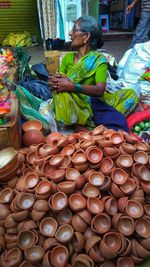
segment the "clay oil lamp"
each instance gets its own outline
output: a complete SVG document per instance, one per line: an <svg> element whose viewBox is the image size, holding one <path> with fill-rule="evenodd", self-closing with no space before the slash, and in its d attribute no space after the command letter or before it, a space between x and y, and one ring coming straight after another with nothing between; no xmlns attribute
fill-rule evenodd
<svg viewBox="0 0 150 267"><path fill-rule="evenodd" d="M71 224L72 218L72 213L70 209L65 209L61 211L57 214L57 221L59 225L67 224Z"/></svg>
<svg viewBox="0 0 150 267"><path fill-rule="evenodd" d="M5 266L3 267L10 266L19 266L19 265L22 261L23 258L22 253L20 249L16 247L15 247L13 248L12 248L8 250L1 255L1 263L0 261L1 266Z"/></svg>
<svg viewBox="0 0 150 267"><path fill-rule="evenodd" d="M73 155L73 154L75 151L75 147L71 144L70 144L66 146L62 149L61 154L63 156L68 155L69 156Z"/></svg>
<svg viewBox="0 0 150 267"><path fill-rule="evenodd" d="M124 214L122 213L119 213L115 214L112 218L112 224L115 230L117 227L118 221L121 216Z"/></svg>
<svg viewBox="0 0 150 267"><path fill-rule="evenodd" d="M57 222L54 218L48 217L46 218L44 218L40 223L39 228L41 233L45 236L50 237L54 237L55 234L57 229Z"/></svg>
<svg viewBox="0 0 150 267"><path fill-rule="evenodd" d="M29 209L32 207L35 201L34 195L33 195L29 193L23 193L18 199L17 204L19 208L24 210Z"/></svg>
<svg viewBox="0 0 150 267"><path fill-rule="evenodd" d="M63 224L65 225L61 225L58 229L55 235L55 237L59 242L64 244L69 242L72 238L74 233L74 231L71 225L67 224Z"/></svg>
<svg viewBox="0 0 150 267"><path fill-rule="evenodd" d="M118 209L118 205L116 199L112 197L108 198L110 199L107 199L104 206L105 206L105 210L108 214L113 216L114 215L116 214Z"/></svg>
<svg viewBox="0 0 150 267"><path fill-rule="evenodd" d="M107 138L103 139L105 138L101 139L98 139L97 142L101 149L102 148L109 147L113 147L113 143L112 140L108 139L110 138L106 139Z"/></svg>
<svg viewBox="0 0 150 267"><path fill-rule="evenodd" d="M133 261L132 258L128 257L122 257L118 258L116 263L116 267L126 267L126 266L130 267L134 267L135 266Z"/></svg>
<svg viewBox="0 0 150 267"><path fill-rule="evenodd" d="M49 175L49 177L54 183L58 183L64 180L65 174L65 170L61 169L57 169L52 171L51 172Z"/></svg>
<svg viewBox="0 0 150 267"><path fill-rule="evenodd" d="M54 133L50 133L48 136L47 135L45 140L47 144L50 144L55 145L59 142L58 141L62 136L62 134L58 132L52 132Z"/></svg>
<svg viewBox="0 0 150 267"><path fill-rule="evenodd" d="M88 267L94 267L94 263L90 257L88 255L84 254L80 254L76 256L73 264L74 267L81 267L79 266Z"/></svg>
<svg viewBox="0 0 150 267"><path fill-rule="evenodd" d="M36 152L29 152L26 157L26 161L30 164L33 165L36 159L38 159L38 156Z"/></svg>
<svg viewBox="0 0 150 267"><path fill-rule="evenodd" d="M34 172L30 173L25 176L25 185L27 192L29 190L30 191L31 190L32 191L37 185L39 181L39 179L38 175Z"/></svg>
<svg viewBox="0 0 150 267"><path fill-rule="evenodd" d="M111 186L111 178L109 176L105 176L104 183L99 187L100 191L104 191L104 192L109 190Z"/></svg>
<svg viewBox="0 0 150 267"><path fill-rule="evenodd" d="M45 252L50 249L57 245L58 243L56 239L54 238L48 238L44 240L43 245L42 245L45 251Z"/></svg>
<svg viewBox="0 0 150 267"><path fill-rule="evenodd" d="M150 216L150 204L145 204L144 206L144 210L146 214L146 215Z"/></svg>
<svg viewBox="0 0 150 267"><path fill-rule="evenodd" d="M45 161L41 169L41 171L44 176L49 178L49 176L54 169L55 171L55 168L51 166L49 161Z"/></svg>
<svg viewBox="0 0 150 267"><path fill-rule="evenodd" d="M31 247L35 244L36 240L36 237L34 233L30 230L26 231L28 230L23 230L18 233L17 242L19 248L23 250L24 250Z"/></svg>
<svg viewBox="0 0 150 267"><path fill-rule="evenodd" d="M75 233L74 231L74 235L72 240L73 248L75 252L79 252L82 251L83 247L84 249L85 239L81 233L76 231Z"/></svg>
<svg viewBox="0 0 150 267"><path fill-rule="evenodd" d="M71 164L71 160L70 156L66 155L64 157L63 155L63 160L60 167L62 169L70 168L69 167Z"/></svg>
<svg viewBox="0 0 150 267"><path fill-rule="evenodd" d="M42 212L37 211L34 209L33 208L31 214L32 220L35 220L33 221L37 222L42 219L45 215L46 212L42 211Z"/></svg>
<svg viewBox="0 0 150 267"><path fill-rule="evenodd" d="M132 167L132 169L131 176L133 173L133 176L138 177L139 177L139 171L142 166L143 168L143 164L139 163L134 163Z"/></svg>
<svg viewBox="0 0 150 267"><path fill-rule="evenodd" d="M57 189L58 187L58 190L63 192L68 195L72 194L74 192L76 187L76 183L73 181L66 181L59 183Z"/></svg>
<svg viewBox="0 0 150 267"><path fill-rule="evenodd" d="M103 174L107 175L111 174L112 170L114 166L114 164L111 158L106 157L106 158L102 160L100 167L100 169L103 173Z"/></svg>
<svg viewBox="0 0 150 267"><path fill-rule="evenodd" d="M14 196L14 192L13 189L9 188L7 188L3 189L0 193L0 203L6 204L11 202Z"/></svg>
<svg viewBox="0 0 150 267"><path fill-rule="evenodd" d="M150 182L141 181L143 182L141 182L141 186L143 190L143 191L149 195L150 193Z"/></svg>
<svg viewBox="0 0 150 267"><path fill-rule="evenodd" d="M117 230L125 236L130 236L134 231L134 221L131 217L127 216L121 216L118 220L117 226Z"/></svg>
<svg viewBox="0 0 150 267"><path fill-rule="evenodd" d="M49 144L46 144L42 145L39 149L39 155L43 157L47 157L48 155L52 155L57 153L59 151L57 147L53 147L53 146Z"/></svg>
<svg viewBox="0 0 150 267"><path fill-rule="evenodd" d="M136 144L138 142L138 138L131 134L132 133L127 133L125 136L127 142L131 144Z"/></svg>
<svg viewBox="0 0 150 267"><path fill-rule="evenodd" d="M124 196L124 194L122 190L120 189L119 185L115 184L117 183L112 182L111 185L111 191L114 197L120 198Z"/></svg>
<svg viewBox="0 0 150 267"><path fill-rule="evenodd" d="M122 149L125 153L133 155L132 154L136 151L136 147L134 145L127 143L123 143L122 145Z"/></svg>
<svg viewBox="0 0 150 267"><path fill-rule="evenodd" d="M133 160L131 156L126 154L122 154L124 155L120 155L117 159L116 163L118 163L119 167L124 168L130 168L133 164Z"/></svg>
<svg viewBox="0 0 150 267"><path fill-rule="evenodd" d="M125 195L130 195L135 191L136 187L136 185L133 179L128 179L126 183L122 185L120 185L120 189L122 190Z"/></svg>
<svg viewBox="0 0 150 267"><path fill-rule="evenodd" d="M86 209L84 209L80 211L77 213L88 225L90 225L92 220L92 216L90 212Z"/></svg>
<svg viewBox="0 0 150 267"><path fill-rule="evenodd" d="M100 193L98 188L97 187L92 185L88 183L87 182L82 190L83 195L88 198L89 197L95 197L95 198L99 196Z"/></svg>
<svg viewBox="0 0 150 267"><path fill-rule="evenodd" d="M107 158L107 156L111 158L116 157L121 153L119 152L118 148L114 147L104 147L104 153L106 156Z"/></svg>
<svg viewBox="0 0 150 267"><path fill-rule="evenodd" d="M101 150L97 148L92 148L88 150L87 155L88 160L93 164L96 164L100 162L103 156L103 154L102 150Z"/></svg>
<svg viewBox="0 0 150 267"><path fill-rule="evenodd" d="M104 241L105 240L101 240L100 243L100 251L102 255L103 255L105 259L110 260L114 259L116 257L116 253L112 250L113 249L109 247Z"/></svg>
<svg viewBox="0 0 150 267"><path fill-rule="evenodd" d="M111 220L109 216L106 213L102 213L97 215L92 219L92 230L93 230L100 234L103 234L109 231L111 227Z"/></svg>
<svg viewBox="0 0 150 267"><path fill-rule="evenodd" d="M148 148L146 144L143 142L139 142L136 144L135 145L136 150L148 152Z"/></svg>
<svg viewBox="0 0 150 267"><path fill-rule="evenodd" d="M22 174L24 177L31 173L33 173L33 168L29 167L24 169Z"/></svg>
<svg viewBox="0 0 150 267"><path fill-rule="evenodd" d="M22 229L25 230L30 230L38 228L38 227L37 223L32 220L27 220L26 222L25 220L22 226Z"/></svg>
<svg viewBox="0 0 150 267"><path fill-rule="evenodd" d="M150 249L150 237L147 238L142 240L140 243L142 246L143 247L148 250Z"/></svg>
<svg viewBox="0 0 150 267"><path fill-rule="evenodd" d="M104 258L101 253L99 248L99 244L95 244L90 250L88 254L91 259L95 262L99 263L100 262L104 262Z"/></svg>
<svg viewBox="0 0 150 267"><path fill-rule="evenodd" d="M88 168L89 164L87 163L80 165L75 165L74 163L74 168L78 170L78 171L82 173L86 171Z"/></svg>
<svg viewBox="0 0 150 267"><path fill-rule="evenodd" d="M81 189L84 185L85 183L85 179L80 173L77 169L73 168L68 168L66 171L66 180L73 181L76 183L76 187L77 189Z"/></svg>
<svg viewBox="0 0 150 267"><path fill-rule="evenodd" d="M149 220L148 220L144 218L140 218L142 219L138 219L135 223L135 230L137 234L141 237L145 238L149 238L150 237L150 233L149 228L150 230L150 224Z"/></svg>
<svg viewBox="0 0 150 267"><path fill-rule="evenodd" d="M136 163L140 163L144 165L146 165L148 162L148 156L146 152L142 151L137 151L134 155L134 159Z"/></svg>
<svg viewBox="0 0 150 267"><path fill-rule="evenodd" d="M111 176L113 181L118 185L122 185L122 184L126 183L127 179L128 179L128 175L125 171L120 168L115 168L112 172Z"/></svg>
<svg viewBox="0 0 150 267"><path fill-rule="evenodd" d="M84 237L86 241L87 240L91 237L95 235L95 233L96 232L92 231L91 227L87 227L84 233Z"/></svg>
<svg viewBox="0 0 150 267"><path fill-rule="evenodd" d="M115 267L115 264L111 261L107 261L103 262L100 266L101 267Z"/></svg>
<svg viewBox="0 0 150 267"><path fill-rule="evenodd" d="M102 125L100 125L96 127L92 132L93 135L99 135L103 134L104 130L104 126Z"/></svg>
<svg viewBox="0 0 150 267"><path fill-rule="evenodd" d="M149 257L150 256L150 252L146 249L139 243L137 242L139 241L135 240L135 249L138 257L145 259Z"/></svg>
<svg viewBox="0 0 150 267"><path fill-rule="evenodd" d="M57 144L58 148L63 148L68 145L69 141L69 140L68 136L63 136L59 139L58 140Z"/></svg>
<svg viewBox="0 0 150 267"><path fill-rule="evenodd" d="M40 246L33 246L31 247L27 249L26 249L24 253L25 253L25 257L28 261L29 259L29 262L35 265L35 264L40 263L43 257L45 252L44 253L44 249Z"/></svg>
<svg viewBox="0 0 150 267"><path fill-rule="evenodd" d="M80 144L81 149L86 150L88 147L93 146L95 145L95 141L93 140L87 140L83 142Z"/></svg>
<svg viewBox="0 0 150 267"><path fill-rule="evenodd" d="M93 245L99 244L101 239L99 236L95 235L92 236L88 238L90 239L86 240L85 247L86 253L88 254L90 250L95 246Z"/></svg>
<svg viewBox="0 0 150 267"><path fill-rule="evenodd" d="M63 156L60 154L56 154L58 155L54 155L50 160L50 165L54 167L60 167L63 161Z"/></svg>
<svg viewBox="0 0 150 267"><path fill-rule="evenodd" d="M98 187L103 185L105 179L104 175L100 172L94 172L90 174L89 179L89 183L94 186L98 186Z"/></svg>
<svg viewBox="0 0 150 267"><path fill-rule="evenodd" d="M66 194L62 192L58 192L54 194L53 194L51 199L51 203L52 207L55 211L60 211L67 207L68 205L68 198Z"/></svg>
<svg viewBox="0 0 150 267"><path fill-rule="evenodd" d="M121 237L119 233L113 232L109 232L105 234L104 233L103 240L108 247L110 247L116 254L120 249L122 244L121 241Z"/></svg>
<svg viewBox="0 0 150 267"><path fill-rule="evenodd" d="M37 130L41 131L42 129L42 123L38 120L30 120L26 122L22 125L22 128L25 133L26 132L30 130L36 129Z"/></svg>
<svg viewBox="0 0 150 267"><path fill-rule="evenodd" d="M72 225L74 230L80 232L80 233L84 233L87 227L87 223L83 220L85 219L81 219L83 218L77 214L75 214L74 216L73 214L72 221Z"/></svg>
<svg viewBox="0 0 150 267"><path fill-rule="evenodd" d="M39 144L43 142L44 141L44 137L41 131L34 129L30 130L28 130L28 131L24 133L23 138L23 142L25 145L25 146L29 147L31 145L35 144Z"/></svg>
<svg viewBox="0 0 150 267"><path fill-rule="evenodd" d="M27 219L28 215L28 211L26 210L18 212L12 214L13 219L17 222L23 221L23 220Z"/></svg>
<svg viewBox="0 0 150 267"><path fill-rule="evenodd" d="M87 201L87 207L89 212L96 215L97 214L101 213L103 211L104 207L103 202L100 200L96 198L88 198Z"/></svg>
<svg viewBox="0 0 150 267"><path fill-rule="evenodd" d="M111 135L112 144L113 143L115 145L120 145L124 140L123 135L121 133L115 132Z"/></svg>
<svg viewBox="0 0 150 267"><path fill-rule="evenodd" d="M82 196L79 194L72 194L69 198L69 205L72 210L77 212L78 211L79 211L85 208L86 204L86 199Z"/></svg>
<svg viewBox="0 0 150 267"><path fill-rule="evenodd" d="M128 200L126 206L126 213L131 217L135 219L139 218L143 215L144 211L143 212L143 207L138 201L132 200Z"/></svg>
<svg viewBox="0 0 150 267"><path fill-rule="evenodd" d="M139 178L144 181L147 182L149 182L150 180L150 170L145 166L143 166L139 168Z"/></svg>
<svg viewBox="0 0 150 267"><path fill-rule="evenodd" d="M44 211L45 212L49 210L48 203L46 200L36 200L36 202L34 204L33 209L35 209L35 210L40 212Z"/></svg>
<svg viewBox="0 0 150 267"><path fill-rule="evenodd" d="M38 184L35 189L36 197L40 199L46 199L50 196L51 192L51 184L48 180L44 180L39 183Z"/></svg>
<svg viewBox="0 0 150 267"><path fill-rule="evenodd" d="M51 252L50 259L51 262L53 266L61 267L65 267L67 263L68 259L68 251L66 247L61 245L57 245L59 246L54 247Z"/></svg>
<svg viewBox="0 0 150 267"><path fill-rule="evenodd" d="M87 162L87 158L85 153L76 153L78 154L74 154L71 159L71 161L72 161L74 165L82 165L86 163Z"/></svg>

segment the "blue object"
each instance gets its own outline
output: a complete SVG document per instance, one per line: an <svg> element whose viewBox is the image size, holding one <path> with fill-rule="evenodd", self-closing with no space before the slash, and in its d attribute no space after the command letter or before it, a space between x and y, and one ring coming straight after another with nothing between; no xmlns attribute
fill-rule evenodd
<svg viewBox="0 0 150 267"><path fill-rule="evenodd" d="M100 16L100 24L103 32L108 32L109 30L109 15L105 14L101 15Z"/></svg>
<svg viewBox="0 0 150 267"><path fill-rule="evenodd" d="M119 130L123 130L127 132L129 132L129 130L125 117L119 112L114 108L103 102L98 98L100 97L91 97L91 105L92 107L94 124L97 126L99 125L103 125L109 128L113 129L117 131Z"/></svg>

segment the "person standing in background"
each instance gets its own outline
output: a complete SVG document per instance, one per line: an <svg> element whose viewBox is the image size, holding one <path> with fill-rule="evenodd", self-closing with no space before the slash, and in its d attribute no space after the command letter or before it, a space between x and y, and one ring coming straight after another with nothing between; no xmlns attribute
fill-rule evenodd
<svg viewBox="0 0 150 267"><path fill-rule="evenodd" d="M135 44L140 43L146 42L146 41L150 40L150 0L142 0L141 11L141 15L140 20L137 26L131 43L129 47L130 48L132 48ZM127 6L126 12L128 15L133 7L134 9L134 7L139 0L134 0L131 4Z"/></svg>

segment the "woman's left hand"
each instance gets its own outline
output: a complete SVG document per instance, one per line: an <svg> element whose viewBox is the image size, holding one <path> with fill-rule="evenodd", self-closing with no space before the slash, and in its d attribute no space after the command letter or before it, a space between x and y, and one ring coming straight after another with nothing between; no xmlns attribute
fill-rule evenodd
<svg viewBox="0 0 150 267"><path fill-rule="evenodd" d="M53 88L51 89L57 92L69 92L73 91L74 87L74 84L69 78L61 76L59 78L56 74L56 76L52 76L49 80L49 85Z"/></svg>

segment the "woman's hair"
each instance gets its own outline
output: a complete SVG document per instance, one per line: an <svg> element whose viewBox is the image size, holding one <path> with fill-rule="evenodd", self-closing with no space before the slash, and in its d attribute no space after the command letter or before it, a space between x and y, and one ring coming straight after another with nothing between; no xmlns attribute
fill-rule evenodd
<svg viewBox="0 0 150 267"><path fill-rule="evenodd" d="M96 20L96 19L90 16L82 16L78 18L77 21L79 24L80 29L84 31L82 32L89 32L91 36L90 38L91 46L91 47L95 49L100 48L103 46L102 34L101 27Z"/></svg>

